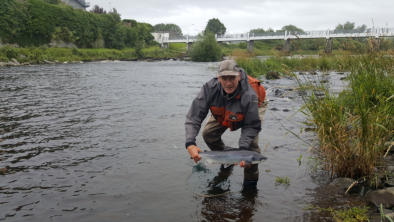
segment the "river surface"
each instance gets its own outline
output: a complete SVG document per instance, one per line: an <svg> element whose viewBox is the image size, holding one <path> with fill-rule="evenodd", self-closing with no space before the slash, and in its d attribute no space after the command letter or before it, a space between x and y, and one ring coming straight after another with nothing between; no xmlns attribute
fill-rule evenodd
<svg viewBox="0 0 394 222"><path fill-rule="evenodd" d="M0 67L0 169L0 221L232 221L330 221L314 207L327 199L319 191L327 176L319 168L318 162L310 151L314 140L313 132L303 132L305 117L299 110L302 104L301 92L296 89L297 85L294 79L269 80L264 82L269 103L259 140L262 152L268 159L260 164L260 178L257 192L248 193L242 192L243 169L234 166L233 173L213 190L209 183L219 174L219 165L196 165L190 159L184 147L184 122L189 106L203 84L215 75L218 63L198 63L179 61L139 62L96 62L81 64L40 65L15 67ZM225 132L224 139L226 145L237 147L240 132ZM338 82L343 75L333 73L329 75L316 75L314 79L327 78ZM275 182L278 177L289 177L289 185ZM197 141L201 148L208 149L199 134ZM327 206L338 204L334 200L330 200ZM340 197L340 203L347 201Z"/></svg>

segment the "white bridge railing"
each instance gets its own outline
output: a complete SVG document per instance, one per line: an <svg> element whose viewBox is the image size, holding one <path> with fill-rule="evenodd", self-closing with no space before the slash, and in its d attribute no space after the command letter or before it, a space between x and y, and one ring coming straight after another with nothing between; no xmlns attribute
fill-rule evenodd
<svg viewBox="0 0 394 222"><path fill-rule="evenodd" d="M253 33L228 34L222 35L216 35L216 40L219 42L244 41L263 40L274 40L301 39L324 38L328 39L331 38L347 38L351 37L355 38L376 37L374 38L385 37L394 37L394 28L372 28L362 32L337 32L332 30L322 31L307 31L298 34L286 31L284 32L274 32L259 34L254 35ZM156 41L162 44L165 43L191 43L197 40L199 36L193 36L187 35L174 38L169 38L168 32L163 34L156 37L155 35L155 41Z"/></svg>

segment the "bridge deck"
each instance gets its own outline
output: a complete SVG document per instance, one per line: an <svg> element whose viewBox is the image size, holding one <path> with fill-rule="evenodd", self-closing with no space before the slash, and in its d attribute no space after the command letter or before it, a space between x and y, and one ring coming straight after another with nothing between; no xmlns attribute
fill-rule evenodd
<svg viewBox="0 0 394 222"><path fill-rule="evenodd" d="M382 37L394 37L394 28L386 28L382 29L369 29L365 32L361 32L337 33L333 31L308 31L301 34L295 34L287 32L277 33L268 33L264 35L250 35L249 33L233 34L221 36L216 36L216 40L219 42L245 41L262 40L276 40L299 39L310 39L323 38L327 39L332 38L360 38L373 37L377 38ZM169 39L167 36L163 35L163 37L155 39L158 43L186 43L193 42L197 41L197 36L183 36L176 39Z"/></svg>

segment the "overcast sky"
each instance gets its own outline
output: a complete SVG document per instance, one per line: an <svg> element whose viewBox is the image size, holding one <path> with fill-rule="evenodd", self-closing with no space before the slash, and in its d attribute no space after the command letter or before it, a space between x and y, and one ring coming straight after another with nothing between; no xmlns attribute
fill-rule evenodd
<svg viewBox="0 0 394 222"><path fill-rule="evenodd" d="M170 23L177 24L182 30L183 34L195 34L201 32L205 27L209 19L214 18L218 18L225 26L228 33L240 33L247 32L251 29L258 28L266 29L271 28L275 30L280 29L286 25L292 24L306 31L334 29L339 24L343 24L347 21L354 22L357 27L364 24L370 27L394 27L394 0L251 0L245 1L225 0L173 0L169 1L163 0L85 0L91 4L90 10L94 5L98 5L108 11L113 8L117 9L123 19L134 19L140 22L146 22L154 25L160 23Z"/></svg>

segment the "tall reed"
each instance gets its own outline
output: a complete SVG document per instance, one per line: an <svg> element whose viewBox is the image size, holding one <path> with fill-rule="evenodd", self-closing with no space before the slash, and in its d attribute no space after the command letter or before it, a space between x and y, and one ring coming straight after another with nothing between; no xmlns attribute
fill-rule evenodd
<svg viewBox="0 0 394 222"><path fill-rule="evenodd" d="M379 163L385 151L385 142L393 140L394 124L394 67L393 58L375 54L352 58L352 63L346 64L348 60L344 58L341 64L345 64L351 69L349 89L345 90L337 96L330 95L327 90L324 97L317 97L313 95L307 99L306 107L311 115L311 120L317 127L317 132L320 142L320 150L326 160L326 166L332 176L350 177L354 178L367 177L372 176L374 169Z"/></svg>

